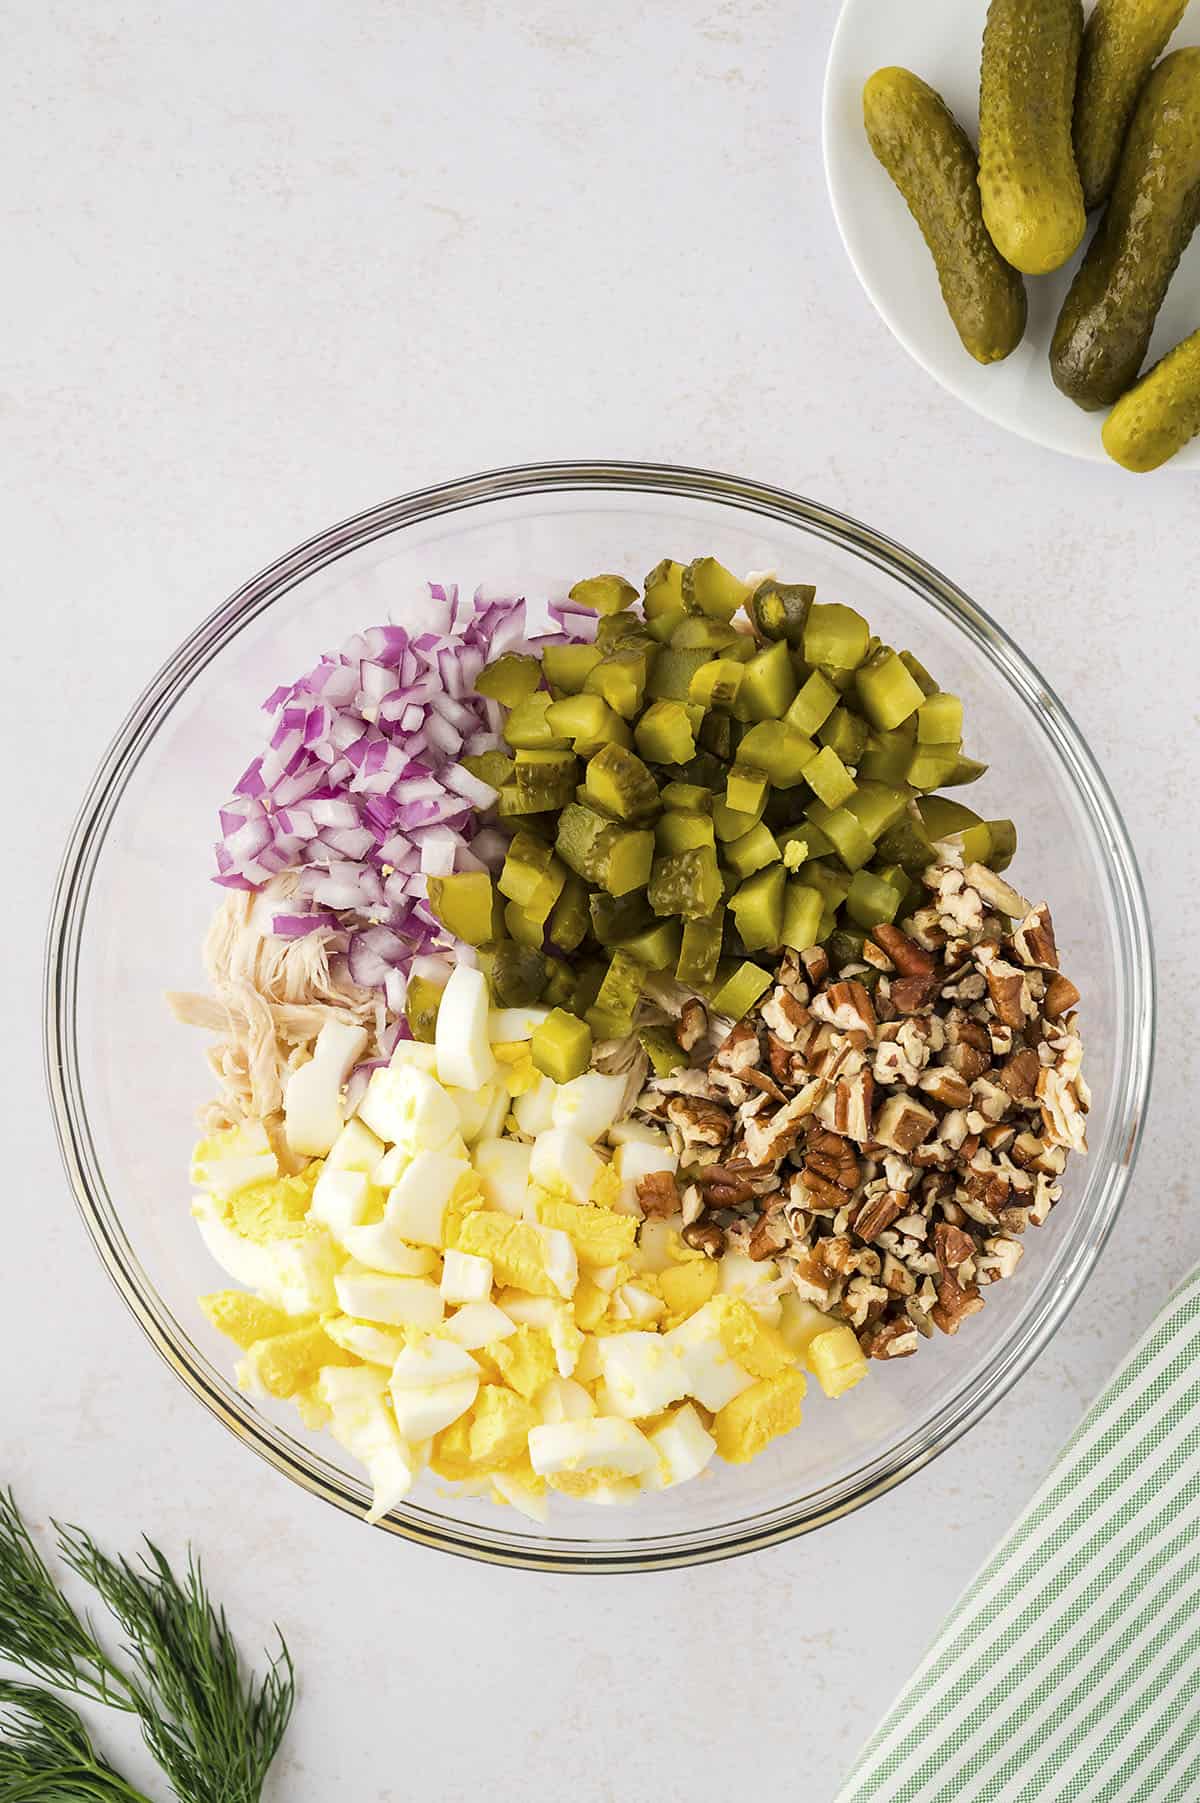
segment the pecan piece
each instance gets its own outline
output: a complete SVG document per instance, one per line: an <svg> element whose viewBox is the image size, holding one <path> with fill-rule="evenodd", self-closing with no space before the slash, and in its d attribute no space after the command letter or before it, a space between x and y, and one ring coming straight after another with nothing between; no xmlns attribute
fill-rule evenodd
<svg viewBox="0 0 1200 1803"><path fill-rule="evenodd" d="M889 1097L880 1111L874 1127L874 1138L880 1144L902 1154L911 1153L926 1138L936 1124L936 1118L931 1110L907 1095L897 1094Z"/></svg>
<svg viewBox="0 0 1200 1803"><path fill-rule="evenodd" d="M1012 946L1022 963L1027 966L1056 971L1058 967L1058 957L1052 921L1047 905L1043 902L1028 912L1012 935Z"/></svg>
<svg viewBox="0 0 1200 1803"><path fill-rule="evenodd" d="M1026 981L1021 970L999 958L990 961L986 969L986 981L988 994L995 1012L1003 1023L1015 1029L1022 1028L1026 1017L1025 1001Z"/></svg>
<svg viewBox="0 0 1200 1803"><path fill-rule="evenodd" d="M810 1009L816 1017L843 1032L863 1032L869 1037L875 1033L877 1019L869 993L863 985L854 978L836 981L814 998Z"/></svg>
<svg viewBox="0 0 1200 1803"><path fill-rule="evenodd" d="M940 980L935 972L901 977L891 982L889 989L889 1000L899 1014L915 1016L931 1004L937 992Z"/></svg>
<svg viewBox="0 0 1200 1803"><path fill-rule="evenodd" d="M903 1214L908 1205L908 1199L904 1192L886 1191L865 1202L854 1219L854 1231L860 1237L868 1241L873 1241Z"/></svg>
<svg viewBox="0 0 1200 1803"><path fill-rule="evenodd" d="M984 1301L974 1285L963 1288L951 1274L946 1274L937 1283L937 1301L929 1313L934 1323L943 1333L950 1335L957 1333L963 1321L984 1307Z"/></svg>
<svg viewBox="0 0 1200 1803"><path fill-rule="evenodd" d="M685 1146L701 1145L719 1147L725 1144L732 1131L732 1118L728 1110L719 1103L702 1097L675 1095L668 1099L666 1111L669 1121L678 1128L684 1139Z"/></svg>
<svg viewBox="0 0 1200 1803"><path fill-rule="evenodd" d="M760 1218L752 1231L747 1244L747 1254L752 1260L761 1261L771 1257L788 1243L788 1234L785 1222L781 1213L774 1213Z"/></svg>
<svg viewBox="0 0 1200 1803"><path fill-rule="evenodd" d="M708 1014L703 1002L696 998L690 998L684 1005L675 1028L676 1042L685 1053L690 1053L706 1036L708 1029Z"/></svg>
<svg viewBox="0 0 1200 1803"><path fill-rule="evenodd" d="M638 1202L646 1218L667 1218L680 1211L681 1197L676 1177L672 1172L664 1170L643 1175L636 1180L636 1193Z"/></svg>
<svg viewBox="0 0 1200 1803"><path fill-rule="evenodd" d="M996 1080L1015 1101L1026 1102L1034 1098L1037 1082L1041 1067L1036 1051L1029 1047L1022 1047L1013 1053L999 1070Z"/></svg>
<svg viewBox="0 0 1200 1803"><path fill-rule="evenodd" d="M940 1105L953 1109L963 1108L969 1105L971 1098L971 1087L963 1076L949 1066L936 1066L922 1072L918 1080L918 1087Z"/></svg>
<svg viewBox="0 0 1200 1803"><path fill-rule="evenodd" d="M898 1316L880 1322L867 1328L860 1337L860 1344L868 1357L882 1360L910 1356L918 1351L920 1340L918 1332L907 1316Z"/></svg>
<svg viewBox="0 0 1200 1803"><path fill-rule="evenodd" d="M935 1225L933 1235L934 1250L939 1266L943 1273L955 1271L974 1254L975 1246L970 1237L959 1228L943 1221Z"/></svg>
<svg viewBox="0 0 1200 1803"><path fill-rule="evenodd" d="M726 1236L724 1230L716 1222L707 1222L701 1219L684 1226L681 1237L684 1243L692 1249L702 1251L707 1258L714 1259L720 1258L726 1250Z"/></svg>
<svg viewBox="0 0 1200 1803"><path fill-rule="evenodd" d="M920 946L909 936L893 925L881 924L872 929L870 937L891 960L902 976L916 976L933 974L935 968L935 961L931 953Z"/></svg>
<svg viewBox="0 0 1200 1803"><path fill-rule="evenodd" d="M1060 973L1056 973L1049 981L1043 1001L1043 1012L1048 1020L1056 1021L1078 1005L1080 999L1080 993L1074 983Z"/></svg>

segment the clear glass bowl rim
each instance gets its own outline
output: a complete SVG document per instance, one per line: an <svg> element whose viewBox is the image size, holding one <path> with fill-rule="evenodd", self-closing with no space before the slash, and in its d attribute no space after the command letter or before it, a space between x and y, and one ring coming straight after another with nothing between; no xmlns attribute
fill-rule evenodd
<svg viewBox="0 0 1200 1803"><path fill-rule="evenodd" d="M642 462L565 460L497 469L417 490L348 518L311 538L252 577L193 631L143 690L102 759L70 833L53 897L46 944L43 1021L45 1073L60 1150L80 1214L105 1268L134 1317L172 1370L239 1440L313 1494L356 1516L366 1507L364 1489L249 1407L236 1391L194 1359L130 1248L101 1169L87 1115L76 1035L76 996L81 942L90 888L104 839L140 757L188 686L246 625L313 571L399 528L499 500L594 492L700 500L798 525L902 580L959 627L1042 722L1072 782L1090 810L1110 863L1117 952L1128 984L1130 1037L1111 1106L1124 1127L1125 1155L1096 1177L1090 1234L1067 1280L1043 1290L989 1372L989 1385L955 1398L953 1408L813 1498L714 1528L636 1540L552 1540L465 1525L425 1509L405 1506L381 1523L390 1532L428 1547L503 1566L561 1573L669 1569L726 1558L791 1539L850 1512L919 1471L981 1419L1037 1357L1082 1292L1115 1220L1135 1162L1153 1070L1155 975L1148 907L1137 863L1119 809L1081 734L1055 693L999 626L962 591L923 559L852 518L786 490L718 472Z"/></svg>

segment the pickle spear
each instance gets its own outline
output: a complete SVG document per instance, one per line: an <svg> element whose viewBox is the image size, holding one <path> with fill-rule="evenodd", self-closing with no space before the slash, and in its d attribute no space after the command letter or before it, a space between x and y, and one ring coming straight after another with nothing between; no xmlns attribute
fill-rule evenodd
<svg viewBox="0 0 1200 1803"><path fill-rule="evenodd" d="M1114 407L1103 427L1102 438L1109 455L1127 470L1144 473L1162 466L1200 432L1200 330L1169 351Z"/></svg>
<svg viewBox="0 0 1200 1803"><path fill-rule="evenodd" d="M991 0L984 33L980 85L979 176L983 217L995 245L1006 261L1029 275L1046 274L1069 260L1084 236L1086 215L1071 137L1077 69L1083 30L1082 0Z"/></svg>
<svg viewBox="0 0 1200 1803"><path fill-rule="evenodd" d="M1143 83L1187 9L1188 0L1098 0L1084 30L1075 103L1074 146L1086 207L1090 210L1107 199L1115 179L1123 143Z"/></svg>
<svg viewBox="0 0 1200 1803"><path fill-rule="evenodd" d="M900 191L921 230L934 261L944 301L965 349L978 361L985 364L1006 358L1022 339L1028 307L1021 277L999 255L985 228L981 211L976 158L969 140L937 92L906 69L891 67L878 70L866 83L863 98L865 127L872 149Z"/></svg>
<svg viewBox="0 0 1200 1803"><path fill-rule="evenodd" d="M1101 224L1063 304L1051 346L1050 364L1056 386L1083 409L1093 410L1114 405L1138 378L1168 285L1200 215L1200 47L1172 52L1155 68L1142 90L1123 150L1113 192Z"/></svg>

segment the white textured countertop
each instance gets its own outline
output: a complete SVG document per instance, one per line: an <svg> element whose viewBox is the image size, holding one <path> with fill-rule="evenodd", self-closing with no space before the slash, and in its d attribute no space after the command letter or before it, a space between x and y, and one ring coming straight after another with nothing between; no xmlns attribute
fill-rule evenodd
<svg viewBox="0 0 1200 1803"><path fill-rule="evenodd" d="M122 1545L143 1528L176 1551L192 1535L236 1620L256 1642L278 1615L302 1669L303 1701L269 1795L293 1803L402 1798L717 1802L735 1790L828 1803L838 1777L974 1568L1016 1513L1108 1370L1200 1248L1188 1143L1199 1077L1192 1020L1197 898L1197 480L1077 465L1001 434L946 398L895 346L858 289L828 215L819 159L819 93L834 0L664 0L663 4L458 0L205 0L9 0L1 111L7 257L0 377L9 468L2 490L8 654L2 725L9 799L4 916L7 979L0 1061L6 1199L0 1343L0 1470L32 1515L73 1515ZM491 1571L409 1547L319 1506L238 1447L159 1363L104 1278L68 1198L42 1094L37 954L52 875L77 799L128 702L182 635L247 574L329 522L413 486L501 463L570 455L674 459L782 483L859 516L920 551L1001 619L1065 697L1113 784L1140 853L1155 917L1163 998L1157 1089L1139 1175L1095 1278L1054 1345L966 1441L897 1492L806 1541L729 1565L665 1576L582 1581ZM119 1725L103 1741L140 1773L149 1769Z"/></svg>

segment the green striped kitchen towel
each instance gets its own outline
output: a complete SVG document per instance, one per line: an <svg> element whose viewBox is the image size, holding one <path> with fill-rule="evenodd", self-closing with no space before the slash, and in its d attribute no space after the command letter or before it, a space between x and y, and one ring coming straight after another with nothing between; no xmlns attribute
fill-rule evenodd
<svg viewBox="0 0 1200 1803"><path fill-rule="evenodd" d="M961 1599L932 1648L865 1749L835 1803L1197 1803L1200 1798L1200 1269L1182 1286L1094 1404L1023 1515Z"/></svg>

